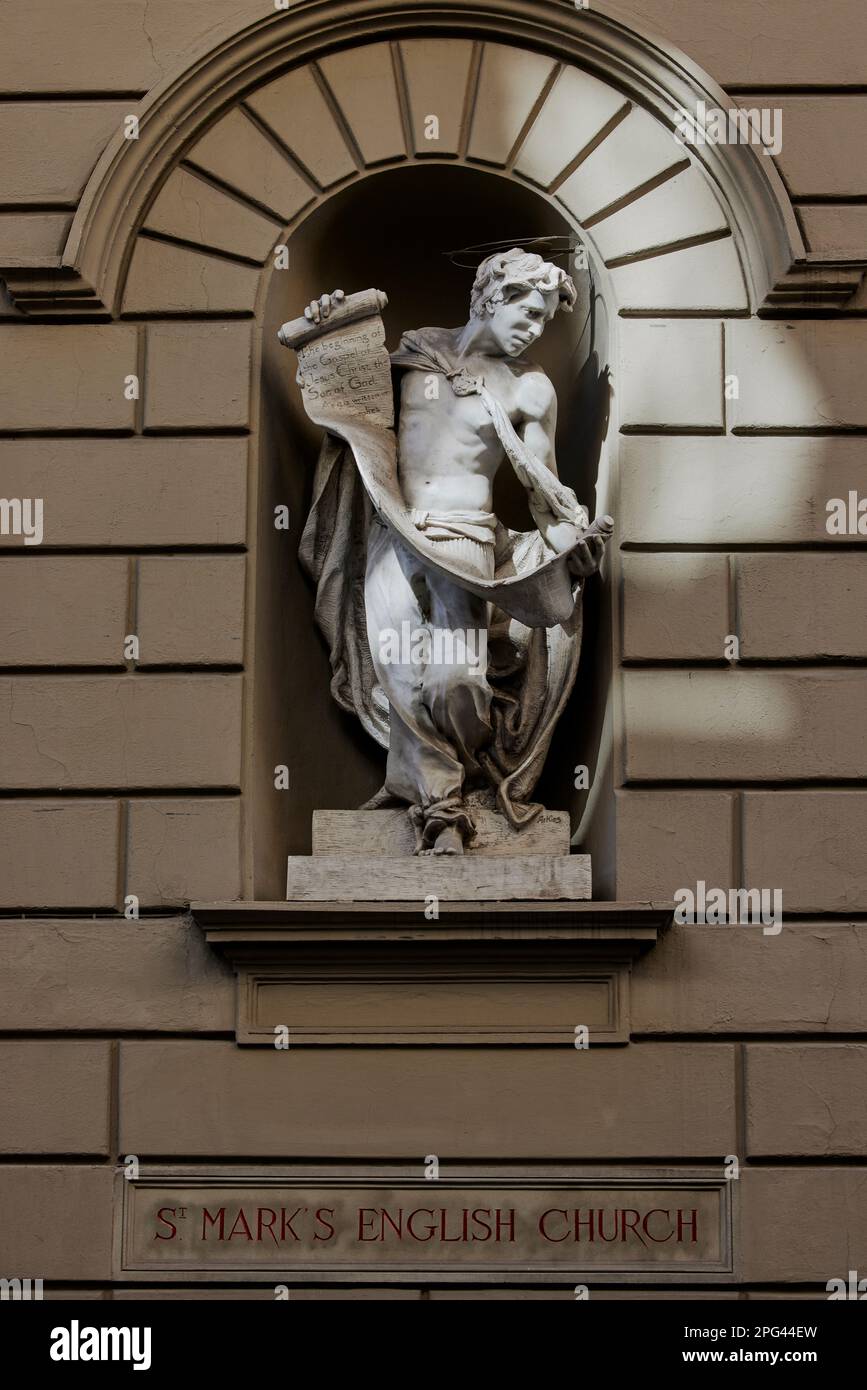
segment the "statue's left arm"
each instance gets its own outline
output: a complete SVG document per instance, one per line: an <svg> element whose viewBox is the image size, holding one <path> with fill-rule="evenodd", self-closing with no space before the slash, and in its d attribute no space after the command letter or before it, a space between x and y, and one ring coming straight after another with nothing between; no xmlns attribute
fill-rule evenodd
<svg viewBox="0 0 867 1390"><path fill-rule="evenodd" d="M570 549L569 568L577 575L587 575L597 571L604 549L604 539L595 535L575 546L589 524L589 517L585 508L578 503L578 515L575 523L554 514L539 491L531 489L528 493L529 508L540 533L551 548L559 553ZM525 446L554 477L558 478L556 455L557 397L551 382L541 373L533 373L527 380L527 414L520 433Z"/></svg>

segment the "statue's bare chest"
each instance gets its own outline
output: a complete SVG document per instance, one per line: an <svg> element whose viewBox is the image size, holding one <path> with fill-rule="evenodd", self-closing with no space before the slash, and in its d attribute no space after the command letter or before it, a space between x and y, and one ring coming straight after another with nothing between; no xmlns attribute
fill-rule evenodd
<svg viewBox="0 0 867 1390"><path fill-rule="evenodd" d="M480 381L514 423L525 413L523 397L526 393L521 375L515 373L506 366L488 359L469 359L464 366L465 376ZM462 395L460 388L454 393L458 401L470 403L480 419L489 416L479 394Z"/></svg>

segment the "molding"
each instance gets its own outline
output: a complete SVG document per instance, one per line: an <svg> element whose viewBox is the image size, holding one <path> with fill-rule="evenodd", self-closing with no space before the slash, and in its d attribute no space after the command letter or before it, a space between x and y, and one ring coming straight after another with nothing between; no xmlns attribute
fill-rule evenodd
<svg viewBox="0 0 867 1390"><path fill-rule="evenodd" d="M784 276L770 288L759 311L763 317L787 317L791 315L824 315L835 314L846 308L858 291L867 271L867 259L825 259L814 253L808 253L803 260L796 261Z"/></svg>
<svg viewBox="0 0 867 1390"><path fill-rule="evenodd" d="M210 944L235 967L237 978L236 1042L274 1048L278 1028L287 1028L287 1046L574 1046L576 1025L586 1024L591 1045L628 1044L630 975L633 961L652 947L673 918L672 905L573 902L441 903L439 921L426 922L417 903L302 904L241 902L232 904L194 904L191 910Z"/></svg>
<svg viewBox="0 0 867 1390"><path fill-rule="evenodd" d="M26 315L52 319L81 318L101 320L111 319L113 315L94 286L71 266L55 264L49 267L33 267L4 271L2 276L14 305Z"/></svg>
<svg viewBox="0 0 867 1390"><path fill-rule="evenodd" d="M433 1184L413 1164L394 1159L374 1163L287 1160L279 1165L191 1163L148 1165L135 1180L116 1172L112 1273L114 1280L128 1284L235 1284L261 1286L272 1295L275 1279L320 1286L359 1285L564 1286L601 1279L616 1286L734 1285L741 1277L739 1183L727 1180L717 1164L581 1164L562 1160L522 1163L448 1161ZM623 1201L653 1209L702 1206L704 1214L699 1245L684 1240L679 1250L663 1241L643 1244L638 1257L625 1255L622 1242L538 1241L534 1237L543 1208L563 1212L615 1205L621 1192ZM427 1234L386 1247L384 1242L354 1239L360 1207L410 1211L418 1204L430 1220L431 1186L437 1187L437 1212L452 1213L437 1256ZM486 1210L503 1204L517 1217L506 1241L461 1240L462 1210ZM250 1213L249 1239L222 1239L227 1227L216 1225L221 1207L234 1227L238 1212ZM335 1249L312 1233L326 1228L302 1219L313 1211L333 1218L341 1237ZM286 1240L278 1240L267 1222L260 1229L259 1214L286 1210L293 1211ZM155 1221L162 1210L179 1221L159 1223L161 1236L183 1225L184 1237L175 1244L155 1244ZM209 1239L205 1239L203 1207L209 1211Z"/></svg>
<svg viewBox="0 0 867 1390"><path fill-rule="evenodd" d="M191 904L190 912L209 940L226 945L282 941L401 940L416 941L471 939L479 940L537 938L543 926L550 940L633 941L654 945L660 931L673 921L674 903L651 901L610 902L606 901L507 901L495 903L441 901L439 921L425 921L418 902L309 903L242 900Z"/></svg>
<svg viewBox="0 0 867 1390"><path fill-rule="evenodd" d="M58 268L13 270L5 277L13 300L24 313L46 317L110 318L119 314L121 292L139 228L152 201L173 168L209 126L252 92L294 66L360 43L433 35L485 39L532 49L584 68L612 83L673 129L677 114L703 100L709 105L730 104L723 90L684 54L643 32L629 28L597 8L578 10L570 0L339 0L304 0L287 11L273 11L237 33L229 26L181 70L152 89L139 108L140 139L128 142L119 131L102 155L83 193ZM827 268L809 261L787 192L773 164L750 145L708 146L691 149L695 159L705 166L727 208L746 271L752 308L759 313L841 307L858 272L829 276Z"/></svg>

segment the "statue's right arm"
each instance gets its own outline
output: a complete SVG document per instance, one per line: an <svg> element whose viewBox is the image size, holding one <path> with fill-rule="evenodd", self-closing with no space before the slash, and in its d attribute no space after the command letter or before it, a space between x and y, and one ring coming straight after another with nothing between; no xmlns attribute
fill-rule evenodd
<svg viewBox="0 0 867 1390"><path fill-rule="evenodd" d="M306 306L304 312L305 318L317 324L328 318L333 308L338 308L345 297L343 289L337 289L330 294L324 294Z"/></svg>

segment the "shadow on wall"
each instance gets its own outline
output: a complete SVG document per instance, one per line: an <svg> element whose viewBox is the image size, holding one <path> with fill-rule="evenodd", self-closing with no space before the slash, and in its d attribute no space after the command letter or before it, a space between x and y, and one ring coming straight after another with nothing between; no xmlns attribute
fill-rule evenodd
<svg viewBox="0 0 867 1390"><path fill-rule="evenodd" d="M390 297L384 316L387 346L394 351L402 331L429 325L456 326L466 321L474 270L455 266L445 253L479 243L544 235L568 236L571 229L555 208L537 194L499 176L456 166L430 165L382 172L339 192L304 223L290 241L290 269L273 273L265 310L261 420L262 530L259 539L257 622L255 853L257 898L282 897L285 854L309 853L312 811L321 807L357 807L382 785L386 755L330 697L327 649L313 618L314 589L299 567L296 550L307 512L321 432L308 421L295 380L296 358L275 340L280 323L298 316L312 298L338 287L349 293L375 286ZM558 314L533 355L554 382L559 401L558 458L559 472L593 514L599 458L608 423L608 319L602 298L591 290L588 275L575 275L580 297L572 315ZM599 628L598 581L591 581L585 604L586 633L581 683L564 715L539 790L548 805L565 808L574 804L573 770L577 762L591 764L603 701L590 671ZM495 509L507 525L523 530L533 526L522 489L510 469L503 467L495 485ZM270 523L277 504L288 504L292 521L288 536ZM292 795L274 790L274 766L288 766Z"/></svg>
<svg viewBox="0 0 867 1390"><path fill-rule="evenodd" d="M829 498L845 498L863 476L863 442L852 435L859 419L857 399L829 350L843 322L728 319L726 323L726 368L739 388L725 406L726 433L632 439L623 445L623 632L625 743L617 897L645 895L665 900L700 880L722 887L781 889L786 912L853 911L867 903L865 880L850 846L862 840L857 802L864 768L864 693L858 585L864 562L851 536L831 537L827 528Z"/></svg>

